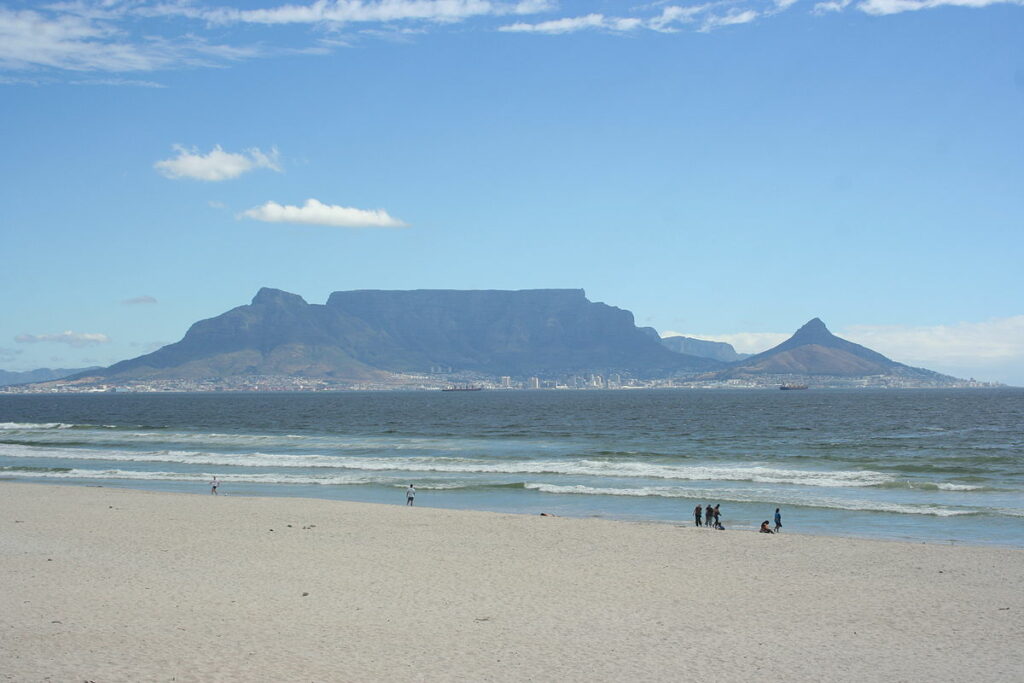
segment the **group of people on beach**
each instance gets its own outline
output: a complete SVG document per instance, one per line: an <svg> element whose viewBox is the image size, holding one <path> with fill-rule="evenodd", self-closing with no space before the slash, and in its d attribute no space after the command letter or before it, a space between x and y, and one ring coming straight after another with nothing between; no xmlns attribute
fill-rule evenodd
<svg viewBox="0 0 1024 683"><path fill-rule="evenodd" d="M699 504L694 508L694 520L697 527L703 526L720 530L725 530L720 520L720 503L713 506L709 503L705 507ZM776 508L774 516L774 529L770 528L770 520L765 520L761 525L759 531L762 533L778 533L782 526L780 508Z"/></svg>
<svg viewBox="0 0 1024 683"><path fill-rule="evenodd" d="M774 516L774 529L769 528L770 524L769 520L762 521L759 531L761 533L766 533L770 534L779 532L782 527L780 509L776 508Z"/></svg>
<svg viewBox="0 0 1024 683"><path fill-rule="evenodd" d="M704 508L699 503L694 510L694 520L697 527L703 526L720 530L725 530L720 520L720 503L712 506L709 502ZM776 508L774 516L774 529L770 528L770 520L766 520L760 525L759 533L778 533L782 526L780 509ZM417 489L410 483L406 491L406 506L413 506ZM220 482L214 475L211 485L211 494L217 495ZM547 513L540 513L544 516L554 516Z"/></svg>
<svg viewBox="0 0 1024 683"><path fill-rule="evenodd" d="M713 506L709 503L704 509L699 503L695 508L694 513L695 525L699 527L704 526L721 530L725 529L720 520L720 503Z"/></svg>

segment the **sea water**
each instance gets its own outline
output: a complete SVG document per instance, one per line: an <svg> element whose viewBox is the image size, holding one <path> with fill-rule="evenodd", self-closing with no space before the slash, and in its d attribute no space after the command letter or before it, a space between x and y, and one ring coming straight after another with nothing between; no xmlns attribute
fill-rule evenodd
<svg viewBox="0 0 1024 683"><path fill-rule="evenodd" d="M371 392L288 394L125 394L0 396L0 479L147 489L209 494L209 481L217 475L223 495L297 496L403 505L406 485L416 484L416 505L690 524L695 505L720 504L725 527L752 531L781 507L783 531L912 540L1024 547L1024 389L976 390L816 390L783 392L762 390Z"/></svg>

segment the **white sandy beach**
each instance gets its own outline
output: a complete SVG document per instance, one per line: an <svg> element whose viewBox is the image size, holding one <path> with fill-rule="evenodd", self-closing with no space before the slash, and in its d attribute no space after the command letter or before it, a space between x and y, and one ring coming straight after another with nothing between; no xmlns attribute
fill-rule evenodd
<svg viewBox="0 0 1024 683"><path fill-rule="evenodd" d="M634 680L732 681L1024 681L1024 551L698 529L686 527L294 499L171 494L104 488L52 486L0 482L0 680L27 681L611 681Z"/></svg>

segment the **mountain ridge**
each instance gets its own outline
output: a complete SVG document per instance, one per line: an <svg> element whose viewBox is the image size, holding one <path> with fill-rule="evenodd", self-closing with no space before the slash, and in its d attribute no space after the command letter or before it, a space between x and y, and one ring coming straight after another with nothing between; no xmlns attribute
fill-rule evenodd
<svg viewBox="0 0 1024 683"><path fill-rule="evenodd" d="M816 317L807 322L785 341L767 350L731 364L729 368L713 374L718 379L733 379L746 378L762 375L781 375L855 377L885 375L932 380L957 379L936 372L899 363L875 351L832 334L822 320Z"/></svg>
<svg viewBox="0 0 1024 683"><path fill-rule="evenodd" d="M711 359L673 353L637 326L631 312L587 299L584 290L359 290L333 292L325 304L309 304L300 295L264 286L247 304L193 324L182 340L145 355L116 363L95 376L109 378L192 378L230 374L267 374L359 380L383 377L387 373L434 372L471 372L513 376L622 372L642 377L715 370L724 365Z"/></svg>

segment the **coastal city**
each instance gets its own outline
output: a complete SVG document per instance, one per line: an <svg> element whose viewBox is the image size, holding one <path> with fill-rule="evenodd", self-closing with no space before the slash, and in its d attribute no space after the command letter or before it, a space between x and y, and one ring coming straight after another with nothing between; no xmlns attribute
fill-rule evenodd
<svg viewBox="0 0 1024 683"><path fill-rule="evenodd" d="M576 391L599 390L684 389L916 389L939 388L999 388L1004 384L968 379L951 382L893 375L845 377L841 376L768 375L731 379L670 378L644 379L626 377L619 373L576 375L555 379L532 376L526 378L498 377L470 374L395 374L383 380L358 382L276 375L247 375L194 379L157 379L120 381L56 381L0 387L0 393L11 394L162 393L247 392L251 393L274 392L423 391L468 391L481 390L504 391L545 390Z"/></svg>

